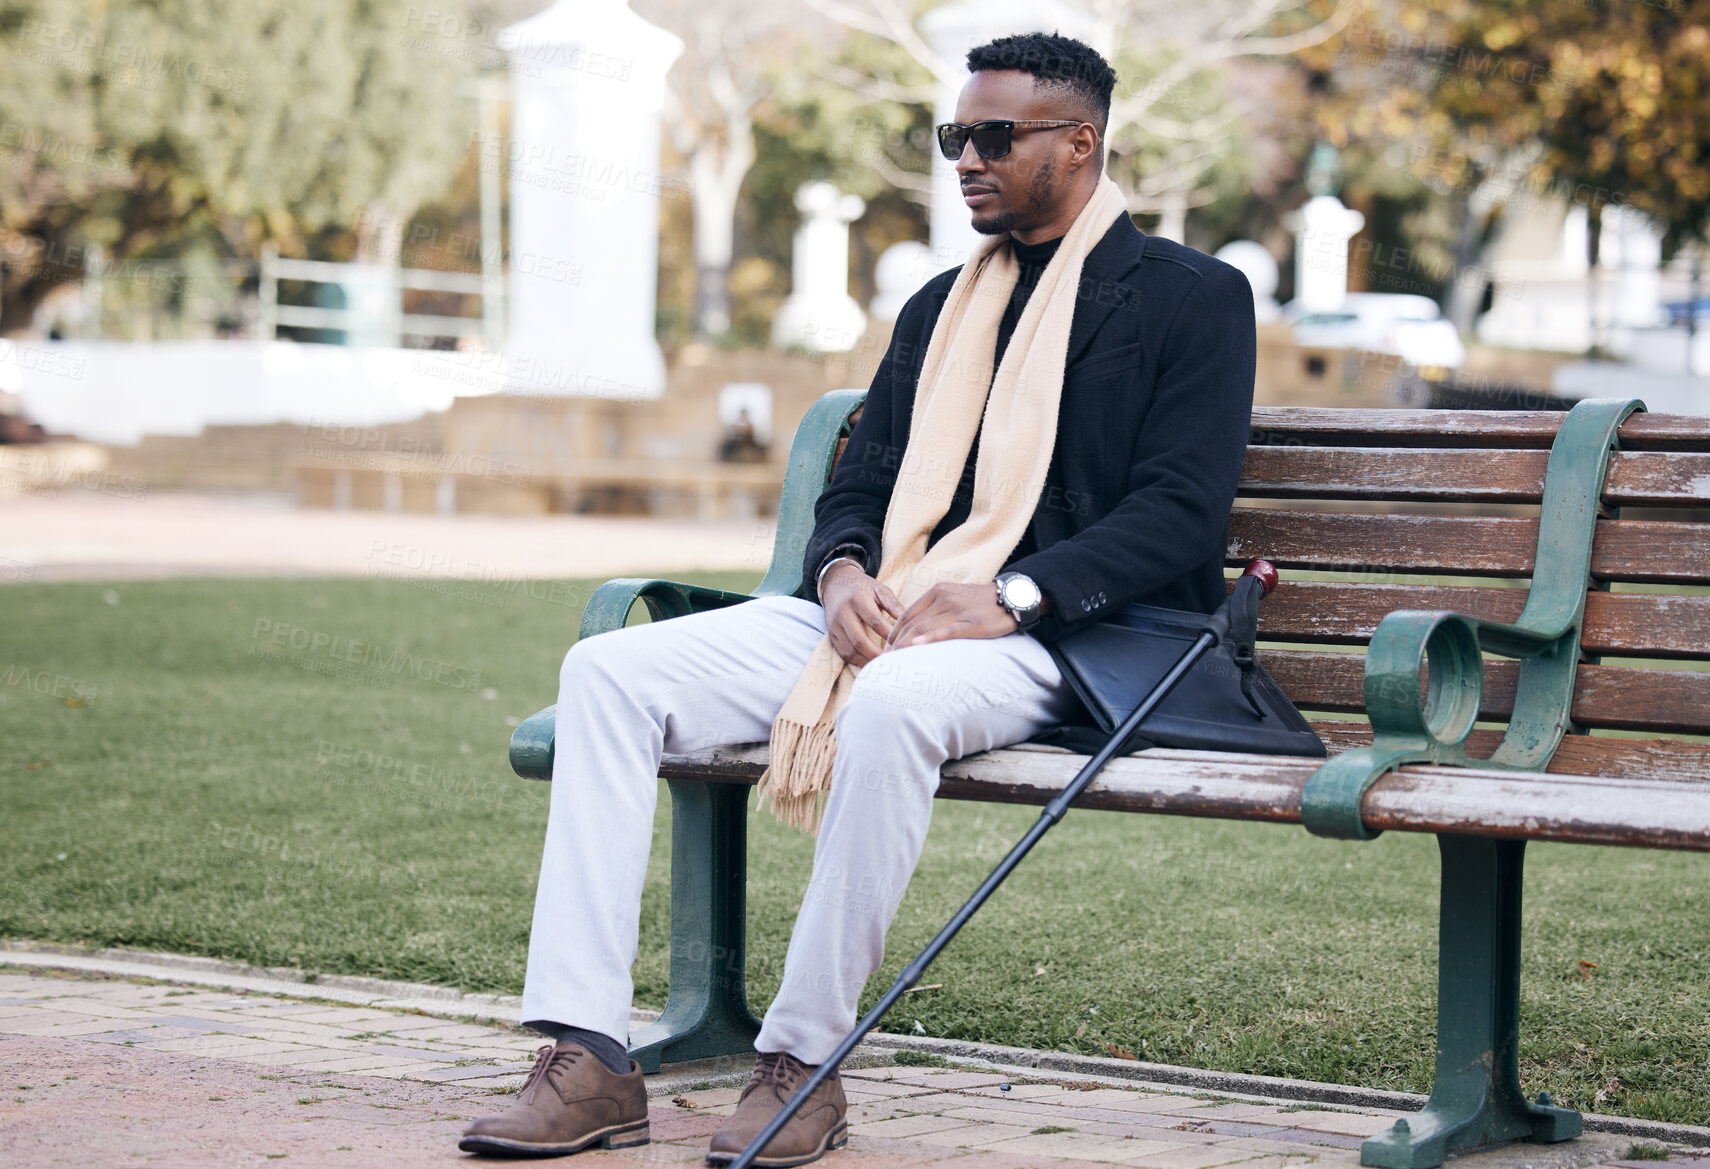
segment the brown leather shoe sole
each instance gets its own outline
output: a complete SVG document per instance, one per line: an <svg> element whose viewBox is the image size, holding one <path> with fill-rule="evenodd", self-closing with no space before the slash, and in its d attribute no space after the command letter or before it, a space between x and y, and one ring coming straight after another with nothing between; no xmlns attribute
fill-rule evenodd
<svg viewBox="0 0 1710 1169"><path fill-rule="evenodd" d="M751 1163L764 1169L784 1169L809 1163L818 1159L827 1151L842 1148L848 1141L848 1121L841 1121L829 1131L825 1140L818 1148L805 1155L793 1157L768 1157L764 1155L757 1156ZM705 1157L706 1164L723 1166L735 1161L740 1153L709 1152Z"/></svg>
<svg viewBox="0 0 1710 1169"><path fill-rule="evenodd" d="M519 1156L547 1156L571 1154L593 1147L616 1149L644 1145L650 1142L650 1126L647 1120L636 1123L617 1125L596 1131L573 1143L533 1143L498 1137L477 1135L463 1137L457 1146L463 1152Z"/></svg>

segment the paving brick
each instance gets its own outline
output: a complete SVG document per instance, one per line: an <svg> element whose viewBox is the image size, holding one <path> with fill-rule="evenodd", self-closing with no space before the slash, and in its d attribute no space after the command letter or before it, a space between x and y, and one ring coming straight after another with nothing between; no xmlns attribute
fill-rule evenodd
<svg viewBox="0 0 1710 1169"><path fill-rule="evenodd" d="M55 1007L60 1010L96 1017L109 1018L138 1018L143 1012L86 995L62 996L55 1000Z"/></svg>
<svg viewBox="0 0 1710 1169"><path fill-rule="evenodd" d="M938 1132L948 1129L967 1128L972 1125L969 1121L931 1115L913 1115L862 1125L862 1136L896 1138L913 1137L925 1133Z"/></svg>
<svg viewBox="0 0 1710 1169"><path fill-rule="evenodd" d="M1287 1155L1271 1156L1262 1155L1239 1163L1242 1169L1302 1169L1303 1166L1318 1164L1316 1153L1308 1152Z"/></svg>
<svg viewBox="0 0 1710 1169"><path fill-rule="evenodd" d="M941 1169L1063 1169L1065 1162L1058 1159L1024 1155L1017 1153L999 1153L986 1150L971 1150L942 1163ZM1073 1163L1084 1167L1086 1162Z"/></svg>
<svg viewBox="0 0 1710 1169"><path fill-rule="evenodd" d="M283 1065L309 1072L350 1072L355 1075L355 1069L373 1066L377 1062L374 1056L363 1054L352 1055L344 1054L333 1054L315 1051L310 1051L302 1054L301 1058L287 1059Z"/></svg>
<svg viewBox="0 0 1710 1169"><path fill-rule="evenodd" d="M994 1143L1030 1135L1032 1131L1025 1127L1011 1124L979 1123L968 1126L921 1134L914 1139L923 1143L953 1148L986 1148Z"/></svg>
<svg viewBox="0 0 1710 1169"><path fill-rule="evenodd" d="M870 1098L920 1096L934 1094L932 1089L913 1084L893 1083L887 1081L871 1079L857 1079L848 1073L844 1073L845 1089L847 1095L852 1099L858 1095Z"/></svg>
<svg viewBox="0 0 1710 1169"><path fill-rule="evenodd" d="M739 1098L741 1089L734 1087L722 1087L682 1093L671 1098L672 1103L685 1102L690 1108L701 1109L735 1104Z"/></svg>
<svg viewBox="0 0 1710 1169"><path fill-rule="evenodd" d="M968 1098L957 1093L930 1092L922 1095L895 1098L897 1109L915 1112L935 1112L947 1108L966 1106L969 1102Z"/></svg>
<svg viewBox="0 0 1710 1169"><path fill-rule="evenodd" d="M505 1070L488 1065L466 1065L461 1067L456 1066L423 1072L418 1078L432 1082L448 1082L460 1080L472 1080L493 1077Z"/></svg>
<svg viewBox="0 0 1710 1169"><path fill-rule="evenodd" d="M1306 1112L1295 1114L1304 1119L1292 1125L1300 1129L1364 1137L1376 1135L1390 1128L1398 1117L1394 1115L1371 1115L1367 1114Z"/></svg>
<svg viewBox="0 0 1710 1169"><path fill-rule="evenodd" d="M1206 1104L1181 1113L1196 1119L1253 1121L1260 1120L1275 1124L1283 1124L1296 1114L1282 1112L1276 1105L1264 1105L1241 1102L1231 1102L1220 1104Z"/></svg>
<svg viewBox="0 0 1710 1169"><path fill-rule="evenodd" d="M700 1114L685 1110L673 1109L674 1115L662 1113L654 1108L650 1113L650 1129L653 1142L675 1140L705 1140L723 1124L724 1117Z"/></svg>
<svg viewBox="0 0 1710 1169"><path fill-rule="evenodd" d="M998 1151L1016 1152L1078 1160L1108 1161L1117 1163L1152 1152L1160 1152L1175 1146L1159 1143L1072 1132L1061 1132L1026 1136L997 1142L984 1146Z"/></svg>
<svg viewBox="0 0 1710 1169"><path fill-rule="evenodd" d="M1008 1077L1000 1074L976 1072L948 1071L937 1069L908 1069L905 1073L892 1077L892 1083L913 1083L939 1091L948 1091L996 1085L1007 1081Z"/></svg>
<svg viewBox="0 0 1710 1169"><path fill-rule="evenodd" d="M1000 1124L1018 1127L1025 1133L1039 1127L1068 1127L1083 1133L1126 1139L1149 1139L1165 1143L1176 1143L1176 1138L1190 1134L1170 1133L1152 1129L1136 1130L1135 1126L1124 1121L1107 1121L1065 1118L1053 1114L994 1109L977 1106L945 1110L941 1115L988 1124Z"/></svg>
<svg viewBox="0 0 1710 1169"><path fill-rule="evenodd" d="M324 1007L317 1010L299 1013L296 1017L303 1021L347 1025L373 1023L396 1018L386 1012L363 1008Z"/></svg>
<svg viewBox="0 0 1710 1169"><path fill-rule="evenodd" d="M965 1090L968 1094L1006 1100L1026 1100L1049 1096L1057 1096L1063 1094L1064 1089L1058 1084L1035 1083L1031 1084L1018 1084L1006 1081L1010 1086L1006 1089L998 1085L984 1086Z"/></svg>
<svg viewBox="0 0 1710 1169"><path fill-rule="evenodd" d="M126 1024L117 1020L91 1018L85 1015L55 1015L45 1020L37 1019L24 1022L17 1020L6 1020L0 1027L6 1033L25 1036L46 1037L69 1037L98 1034L111 1031Z"/></svg>
<svg viewBox="0 0 1710 1169"><path fill-rule="evenodd" d="M1131 1111L1189 1111L1199 1102L1188 1096L1152 1093L1106 1088L1087 1091L1067 1090L1051 1095L1040 1094L1035 1099L1085 1108L1089 1107L1110 1108Z"/></svg>
<svg viewBox="0 0 1710 1169"><path fill-rule="evenodd" d="M455 1081L466 1086L497 1090L502 1089L512 1090L520 1087L522 1080L521 1073L507 1075L497 1075L474 1079Z"/></svg>
<svg viewBox="0 0 1710 1169"><path fill-rule="evenodd" d="M1139 1169L1212 1169L1216 1166L1247 1162L1255 1156L1254 1151L1222 1145L1180 1145L1164 1149L1145 1151L1135 1156L1123 1158L1125 1162Z"/></svg>

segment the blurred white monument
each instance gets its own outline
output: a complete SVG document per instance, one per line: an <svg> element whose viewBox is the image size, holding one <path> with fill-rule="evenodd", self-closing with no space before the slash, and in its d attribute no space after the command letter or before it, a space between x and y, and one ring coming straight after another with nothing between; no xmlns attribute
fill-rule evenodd
<svg viewBox="0 0 1710 1169"><path fill-rule="evenodd" d="M1214 257L1229 264L1246 275L1253 294L1256 324L1274 323L1279 317L1279 307L1274 297L1279 281L1279 268L1276 260L1264 246L1252 240L1238 240L1225 244Z"/></svg>
<svg viewBox="0 0 1710 1169"><path fill-rule="evenodd" d="M674 196L677 188L661 177L660 137L665 75L684 47L680 39L631 12L625 0L560 0L549 8L503 31L501 42L510 56L515 89L511 138L504 153L510 164L511 232L511 318L505 350L508 392L638 398L663 394L665 362L654 335L660 198Z"/></svg>
<svg viewBox="0 0 1710 1169"><path fill-rule="evenodd" d="M944 60L948 70L939 80L933 110L935 124L954 121L957 101L968 76L964 59L971 48L1003 36L1032 32L1053 32L1092 43L1096 29L1091 18L1058 0L960 0L928 11L920 25L933 50ZM955 164L940 157L935 138L931 146L932 162L930 218L930 246L936 272L963 264L982 237L971 227L971 213L962 198Z"/></svg>
<svg viewBox="0 0 1710 1169"><path fill-rule="evenodd" d="M1292 304L1303 313L1330 312L1343 308L1347 294L1349 242L1365 224L1364 214L1346 207L1334 193L1340 184L1340 160L1335 149L1322 141L1312 150L1305 182L1313 197L1293 215L1297 242L1295 298Z"/></svg>
<svg viewBox="0 0 1710 1169"><path fill-rule="evenodd" d="M818 181L806 183L796 191L794 202L804 217L794 236L792 259L792 290L773 320L772 345L781 348L795 347L817 352L844 352L854 347L865 328L865 315L848 292L849 225L863 213L866 204L859 196L842 194L831 182Z"/></svg>
<svg viewBox="0 0 1710 1169"><path fill-rule="evenodd" d="M875 295L869 307L873 319L894 323L909 298L943 268L933 264L931 250L926 244L913 240L895 243L880 254L875 266Z"/></svg>

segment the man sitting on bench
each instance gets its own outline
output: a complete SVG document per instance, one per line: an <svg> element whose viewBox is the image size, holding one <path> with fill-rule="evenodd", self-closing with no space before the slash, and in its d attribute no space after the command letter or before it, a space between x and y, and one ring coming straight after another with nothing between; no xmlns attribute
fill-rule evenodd
<svg viewBox="0 0 1710 1169"><path fill-rule="evenodd" d="M975 229L989 237L964 266L932 278L905 306L835 476L819 501L800 592L588 638L565 658L556 717L552 798L533 920L522 1019L551 1038L515 1104L503 1115L474 1121L459 1144L465 1151L539 1154L641 1144L649 1138L643 1078L625 1053L643 886L662 754L771 739L762 795L784 819L818 833L814 867L789 945L783 982L756 1041L757 1065L736 1111L712 1138L709 1162L730 1162L848 1030L926 836L942 763L1027 739L1073 715L1077 703L1045 645L1132 601L1209 612L1223 599L1225 529L1247 442L1256 349L1251 291L1239 271L1180 244L1139 233L1104 165L1103 140L1115 73L1094 50L1069 38L1031 33L973 48L955 122L937 128L941 152L955 163ZM833 1077L763 1151L759 1166L808 1163L847 1140L845 1093Z"/></svg>

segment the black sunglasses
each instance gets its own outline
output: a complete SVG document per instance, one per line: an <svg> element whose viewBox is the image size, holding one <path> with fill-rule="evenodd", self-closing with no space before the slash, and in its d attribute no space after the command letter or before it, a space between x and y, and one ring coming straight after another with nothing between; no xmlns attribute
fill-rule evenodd
<svg viewBox="0 0 1710 1169"><path fill-rule="evenodd" d="M1044 129L1078 127L1089 123L1063 120L1017 120L1002 119L982 121L967 125L951 122L940 124L935 128L943 158L954 162L959 160L970 138L979 156L987 160L1004 157L1010 152L1012 135L1017 129Z"/></svg>

